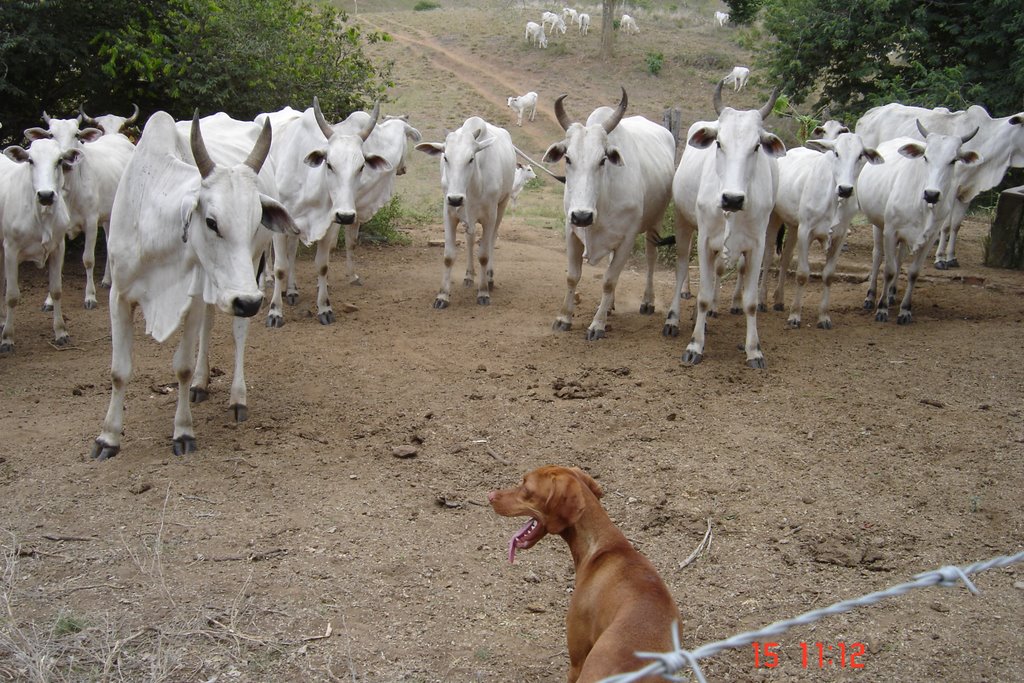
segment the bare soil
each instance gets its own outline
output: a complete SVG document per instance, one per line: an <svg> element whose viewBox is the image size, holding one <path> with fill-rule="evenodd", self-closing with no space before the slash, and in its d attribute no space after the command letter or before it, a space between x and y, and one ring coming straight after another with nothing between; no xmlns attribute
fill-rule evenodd
<svg viewBox="0 0 1024 683"><path fill-rule="evenodd" d="M363 287L347 287L336 252L332 296L357 308L327 327L315 321L313 259L300 262L300 300L279 330L253 324L247 348L250 420L236 425L227 407L232 346L226 318L215 331L211 399L194 406L199 452L184 458L172 456L169 441L177 390L170 367L173 350L137 334L122 453L104 464L87 457L109 401L110 340L106 301L94 312L81 308L83 277L76 253L66 263L65 307L74 346L60 351L51 345L43 272L24 267L16 354L0 359L0 507L3 557L0 680L337 681L562 681L566 673L564 614L573 584L572 563L561 539L549 538L508 565L505 546L518 523L492 514L485 495L543 464L580 465L600 481L611 517L661 572L683 612L683 645L693 647L905 581L922 571L1021 551L1024 541L1024 365L1024 273L982 267L985 220L964 227L958 271L927 271L917 287L912 325L879 324L862 307L871 241L867 227L855 228L833 292L833 330L786 329L784 312L757 316L769 369L747 370L741 350L744 318L727 314L711 321L706 358L697 368L680 365L684 341L660 336L674 275L664 264L657 273L657 314L638 314L643 285L639 260L621 277L608 338L588 343L583 335L599 299L601 268L585 267L574 330L550 331L565 287L560 189L551 182L528 192L500 229L492 304L476 306L474 289L454 290L449 310L430 308L442 273L438 221L405 225L410 244L358 250ZM962 587L925 589L778 636L779 666L756 669L751 645L702 662L708 681L1024 681L1024 564L976 575L979 596ZM446 11L368 15L366 20L408 37L386 45L401 72L444 60L486 92L493 121L512 127L520 143L535 153L559 139L548 102L533 128L515 129L504 86L529 80L528 66L507 67L511 49L492 36L491 59L441 32L432 22L455 21ZM436 163L416 155L400 190L426 210L440 202ZM442 102L414 119L428 140L458 122L457 107ZM655 119L668 80L647 84L634 74L637 108ZM864 643L863 669L839 667L838 647ZM686 568L679 566L704 536L710 519L712 547ZM479 9L471 26L493 25L504 13ZM492 82L463 70L468 61L507 80ZM685 30L693 40L714 38L708 22ZM806 306L816 308L821 282L811 281ZM710 68L691 98L706 100ZM650 30L646 39L663 50L670 39ZM819 669L816 643L833 648ZM429 99L405 82L406 100Z"/></svg>

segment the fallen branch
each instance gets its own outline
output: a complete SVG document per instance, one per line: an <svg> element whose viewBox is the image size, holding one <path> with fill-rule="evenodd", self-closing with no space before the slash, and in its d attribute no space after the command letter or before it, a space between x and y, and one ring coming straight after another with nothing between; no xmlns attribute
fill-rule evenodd
<svg viewBox="0 0 1024 683"><path fill-rule="evenodd" d="M495 452L489 445L486 449L486 453L500 463L506 465L510 465L511 463L504 459Z"/></svg>
<svg viewBox="0 0 1024 683"><path fill-rule="evenodd" d="M64 535L50 534L42 534L42 538L52 541L57 542L65 541L86 542L95 540L95 538Z"/></svg>
<svg viewBox="0 0 1024 683"><path fill-rule="evenodd" d="M679 566L680 569L684 568L692 563L704 552L710 550L713 536L711 523L711 519L707 518L707 530L702 540L694 550Z"/></svg>

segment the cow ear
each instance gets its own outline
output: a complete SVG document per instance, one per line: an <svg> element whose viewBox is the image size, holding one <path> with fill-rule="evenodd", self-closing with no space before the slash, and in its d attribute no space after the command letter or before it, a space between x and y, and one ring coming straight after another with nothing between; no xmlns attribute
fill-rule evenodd
<svg viewBox="0 0 1024 683"><path fill-rule="evenodd" d="M617 166L625 166L620 153L617 148L609 148L606 153L606 157L608 161Z"/></svg>
<svg viewBox="0 0 1024 683"><path fill-rule="evenodd" d="M445 147L443 143L420 143L415 146L416 151L417 150L432 156L438 156L444 153Z"/></svg>
<svg viewBox="0 0 1024 683"><path fill-rule="evenodd" d="M863 153L864 156L869 163L875 165L884 163L884 159L875 149L871 148L864 148Z"/></svg>
<svg viewBox="0 0 1024 683"><path fill-rule="evenodd" d="M555 143L548 148L541 160L552 164L559 161L566 155L566 145L563 143Z"/></svg>
<svg viewBox="0 0 1024 683"><path fill-rule="evenodd" d="M29 161L29 156L27 150L17 145L12 145L3 150L3 154L15 162L22 163Z"/></svg>
<svg viewBox="0 0 1024 683"><path fill-rule="evenodd" d="M820 139L813 139L805 141L804 145L805 147L812 150L824 153L830 151L834 151L834 145L831 141Z"/></svg>
<svg viewBox="0 0 1024 683"><path fill-rule="evenodd" d="M77 149L70 149L61 156L61 163L63 170L68 171L70 170L82 160L83 156L82 152Z"/></svg>
<svg viewBox="0 0 1024 683"><path fill-rule="evenodd" d="M767 133L762 133L760 140L762 148L767 155L778 158L786 155L786 149L782 140L773 134Z"/></svg>
<svg viewBox="0 0 1024 683"><path fill-rule="evenodd" d="M44 128L34 127L25 130L24 133L25 137L30 141L34 141L40 139L52 139L53 137L52 133Z"/></svg>
<svg viewBox="0 0 1024 683"><path fill-rule="evenodd" d="M393 168L392 164L385 158L381 156L373 154L365 157L365 164L374 171L388 171Z"/></svg>
<svg viewBox="0 0 1024 683"><path fill-rule="evenodd" d="M923 156L925 152L925 145L915 142L905 144L898 149L898 153L906 158L913 159Z"/></svg>
<svg viewBox="0 0 1024 683"><path fill-rule="evenodd" d="M182 227L182 242L188 242L189 228L192 218L193 213L196 209L198 205L198 195L194 193L188 193L183 198L180 207L180 216Z"/></svg>
<svg viewBox="0 0 1024 683"><path fill-rule="evenodd" d="M811 133L812 137L819 138L827 133L825 129L820 125L815 127Z"/></svg>
<svg viewBox="0 0 1024 683"><path fill-rule="evenodd" d="M688 145L698 149L705 149L717 140L717 129L711 126L702 126L692 133L687 142Z"/></svg>
<svg viewBox="0 0 1024 683"><path fill-rule="evenodd" d="M96 128L86 128L79 131L77 138L83 142L92 142L103 136L103 130Z"/></svg>
<svg viewBox="0 0 1024 683"><path fill-rule="evenodd" d="M982 161L982 157L974 151L970 151L966 152L962 152L958 157L958 160L966 165L970 165L978 163Z"/></svg>
<svg viewBox="0 0 1024 683"><path fill-rule="evenodd" d="M321 150L316 150L311 152L303 159L303 163L312 168L317 168L323 164L327 157L326 151Z"/></svg>
<svg viewBox="0 0 1024 683"><path fill-rule="evenodd" d="M1012 125L1024 125L1024 114L1017 114L1009 118L1008 122Z"/></svg>
<svg viewBox="0 0 1024 683"><path fill-rule="evenodd" d="M414 142L419 142L422 140L422 136L419 130L407 124L405 126L405 132L406 138Z"/></svg>
<svg viewBox="0 0 1024 683"><path fill-rule="evenodd" d="M259 197L262 209L261 224L272 232L295 235L299 234L299 229L285 207L280 203L274 199L260 192Z"/></svg>
<svg viewBox="0 0 1024 683"><path fill-rule="evenodd" d="M486 148L490 146L496 141L496 137L490 136L476 141L476 150L479 151Z"/></svg>

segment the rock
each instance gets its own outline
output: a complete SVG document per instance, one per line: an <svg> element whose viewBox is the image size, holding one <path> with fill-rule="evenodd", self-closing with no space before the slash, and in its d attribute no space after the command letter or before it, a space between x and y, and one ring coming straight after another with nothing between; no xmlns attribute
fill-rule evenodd
<svg viewBox="0 0 1024 683"><path fill-rule="evenodd" d="M418 454L418 448L412 445L404 445L400 446L392 447L392 455L397 458L402 459L408 459L416 457Z"/></svg>
<svg viewBox="0 0 1024 683"><path fill-rule="evenodd" d="M535 604L529 604L526 606L526 610L531 613L544 613L548 610L543 605Z"/></svg>
<svg viewBox="0 0 1024 683"><path fill-rule="evenodd" d="M354 304L350 303L345 303L341 305L341 310L345 313L351 313L359 311L359 307Z"/></svg>
<svg viewBox="0 0 1024 683"><path fill-rule="evenodd" d="M129 492L135 495L139 495L151 489L152 488L152 484L148 482L137 482L129 487Z"/></svg>

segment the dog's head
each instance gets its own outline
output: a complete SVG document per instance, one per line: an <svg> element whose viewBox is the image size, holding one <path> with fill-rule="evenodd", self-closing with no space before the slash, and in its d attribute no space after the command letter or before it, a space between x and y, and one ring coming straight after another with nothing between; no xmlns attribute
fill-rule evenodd
<svg viewBox="0 0 1024 683"><path fill-rule="evenodd" d="M527 473L518 487L489 492L488 498L495 512L505 517L529 516L531 520L513 536L509 545L509 560L513 563L516 549L529 549L548 533L561 534L576 523L586 506L589 497L599 498L604 494L595 480L580 469L554 466L545 466Z"/></svg>

